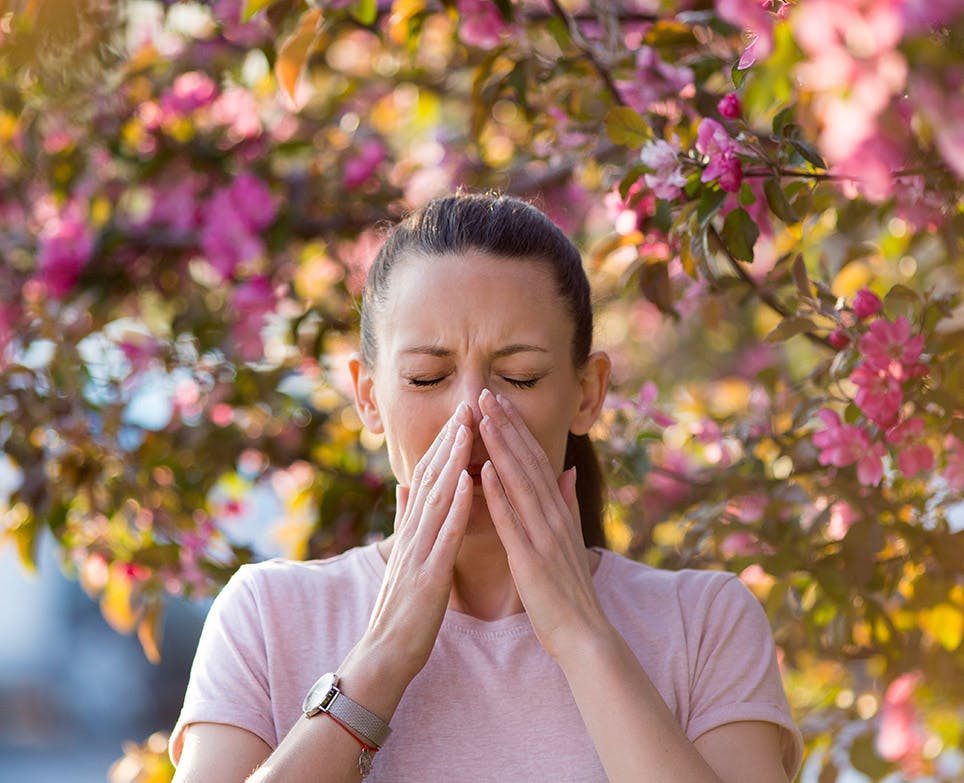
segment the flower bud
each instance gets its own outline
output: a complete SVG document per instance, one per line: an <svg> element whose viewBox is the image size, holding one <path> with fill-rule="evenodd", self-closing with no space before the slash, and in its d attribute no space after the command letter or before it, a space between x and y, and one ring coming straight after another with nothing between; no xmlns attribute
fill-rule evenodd
<svg viewBox="0 0 964 783"><path fill-rule="evenodd" d="M864 286L855 296L853 302L853 310L860 319L865 319L880 312L884 306L881 299L868 288Z"/></svg>
<svg viewBox="0 0 964 783"><path fill-rule="evenodd" d="M735 93L730 93L720 100L717 106L719 113L724 117L728 119L736 119L741 116L743 109L741 102Z"/></svg>

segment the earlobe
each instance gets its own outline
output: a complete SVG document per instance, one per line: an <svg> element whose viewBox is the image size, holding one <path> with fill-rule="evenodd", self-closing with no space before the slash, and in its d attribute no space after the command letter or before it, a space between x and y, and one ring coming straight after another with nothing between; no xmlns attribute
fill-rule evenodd
<svg viewBox="0 0 964 783"><path fill-rule="evenodd" d="M601 412L608 389L609 378L611 369L611 360L605 352L598 351L591 354L580 376L581 395L578 409L569 430L575 435L583 435L587 434Z"/></svg>
<svg viewBox="0 0 964 783"><path fill-rule="evenodd" d="M377 402L374 389L374 379L372 373L357 352L351 355L349 359L349 369L352 381L356 409L366 428L374 434L382 434L384 429Z"/></svg>

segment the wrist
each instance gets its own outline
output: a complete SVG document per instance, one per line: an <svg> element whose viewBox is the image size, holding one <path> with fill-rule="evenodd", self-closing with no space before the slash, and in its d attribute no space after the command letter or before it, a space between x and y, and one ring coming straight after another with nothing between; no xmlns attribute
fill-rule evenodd
<svg viewBox="0 0 964 783"><path fill-rule="evenodd" d="M363 638L348 654L338 669L339 687L345 694L384 720L389 722L415 673L409 673L387 646Z"/></svg>

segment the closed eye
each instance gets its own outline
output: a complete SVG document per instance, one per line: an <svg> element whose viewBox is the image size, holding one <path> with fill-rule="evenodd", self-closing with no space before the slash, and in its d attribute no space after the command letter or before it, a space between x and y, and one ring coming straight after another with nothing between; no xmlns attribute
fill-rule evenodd
<svg viewBox="0 0 964 783"><path fill-rule="evenodd" d="M445 376L426 379L410 378L406 378L409 384L415 387L422 388L436 386L444 380ZM504 380L517 388L524 389L532 388L541 378L521 379L503 377Z"/></svg>

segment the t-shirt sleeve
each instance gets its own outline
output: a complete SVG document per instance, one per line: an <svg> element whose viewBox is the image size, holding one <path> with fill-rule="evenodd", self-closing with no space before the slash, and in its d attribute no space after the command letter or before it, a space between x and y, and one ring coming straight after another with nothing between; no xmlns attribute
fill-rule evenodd
<svg viewBox="0 0 964 783"><path fill-rule="evenodd" d="M802 761L803 743L801 735L791 716L776 660L775 647L767 618L760 604L738 578L731 576L724 580L716 592L702 598L701 628L691 643L690 657L692 662L691 707L686 732L691 742L715 727L738 721L764 721L780 726L783 764L789 779L794 779Z"/></svg>
<svg viewBox="0 0 964 783"><path fill-rule="evenodd" d="M267 656L252 566L242 566L232 577L215 599L205 621L193 663L182 709L169 741L169 751L172 762L177 764L182 748L184 731L190 723L209 722L233 725L251 731L273 748L277 743L272 715L267 674Z"/></svg>

